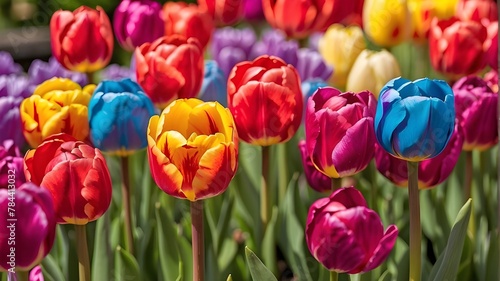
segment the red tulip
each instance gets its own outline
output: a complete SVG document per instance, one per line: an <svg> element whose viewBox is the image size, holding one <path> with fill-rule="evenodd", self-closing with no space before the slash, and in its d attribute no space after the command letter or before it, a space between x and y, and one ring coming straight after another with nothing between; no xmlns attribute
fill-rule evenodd
<svg viewBox="0 0 500 281"><path fill-rule="evenodd" d="M498 21L495 21L488 24L487 28L488 34L488 38L485 44L486 52L486 58L488 65L493 69L498 71Z"/></svg>
<svg viewBox="0 0 500 281"><path fill-rule="evenodd" d="M432 22L429 37L430 58L432 66L438 71L443 73L451 79L456 79L462 76L476 73L484 68L486 64L484 44L487 38L487 30L482 24L472 21L461 21L456 18L452 18L448 20L439 20L435 18Z"/></svg>
<svg viewBox="0 0 500 281"><path fill-rule="evenodd" d="M193 37L197 38L204 49L206 47L210 39L214 29L214 24L212 18L208 13L204 12L197 6L193 4L187 4L183 2L167 2L163 7L163 13L165 21L165 35L179 34L188 38Z"/></svg>
<svg viewBox="0 0 500 281"><path fill-rule="evenodd" d="M105 159L100 151L82 142L67 134L62 133L54 135L44 140L42 144L35 149L28 151L25 157L25 174L27 180L49 190L53 198L57 219L57 223L82 225L95 220L102 216L109 206L111 201L112 185Z"/></svg>
<svg viewBox="0 0 500 281"><path fill-rule="evenodd" d="M146 43L136 49L135 53L137 81L147 94L158 107L163 108L175 99L195 97L198 93L202 85L204 64L202 47L197 39L192 37L190 39L180 35L163 36L151 43Z"/></svg>
<svg viewBox="0 0 500 281"><path fill-rule="evenodd" d="M93 72L103 68L108 64L111 58L113 50L113 36L110 21L104 10L100 6L95 10L85 6L81 6L73 12L60 10L55 12L52 17L50 22L51 44L53 56L67 69L82 72Z"/></svg>
<svg viewBox="0 0 500 281"><path fill-rule="evenodd" d="M303 102L299 76L295 68L277 57L269 56L261 56L252 61L245 61L238 64L231 71L228 81L228 106L234 117L240 138L244 141L256 145L267 146L288 141L294 135L301 123Z"/></svg>
<svg viewBox="0 0 500 281"><path fill-rule="evenodd" d="M231 25L237 22L242 18L243 14L243 0L198 0L198 3L201 10L209 13L212 17L216 24L216 25L221 26Z"/></svg>
<svg viewBox="0 0 500 281"><path fill-rule="evenodd" d="M457 5L456 10L456 15L459 19L464 20L471 20L479 22L486 20L489 21L498 21L497 4L494 0L460 0Z"/></svg>

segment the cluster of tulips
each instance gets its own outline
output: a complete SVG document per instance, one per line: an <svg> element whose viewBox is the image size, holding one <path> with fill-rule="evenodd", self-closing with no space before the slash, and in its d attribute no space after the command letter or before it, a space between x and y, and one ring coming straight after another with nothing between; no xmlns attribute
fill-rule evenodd
<svg viewBox="0 0 500 281"><path fill-rule="evenodd" d="M245 188L231 183L250 147L254 147L262 164L251 163L259 169L259 221L253 221L264 242L274 235L277 209L285 198L272 174L284 175L287 183L287 160L301 159L300 171L316 194L314 202L307 202L308 214L304 218L303 239L312 256L328 271L330 280L374 270L388 259L402 231L396 221L379 216L373 200L368 204L362 192L355 187L358 178L374 161L374 169L395 185L408 188L408 228L403 235L409 236L409 279L415 281L422 280L422 237L419 189L429 189L444 183L454 170L462 153L466 154L464 197L467 201L472 193L472 151L487 151L498 143L498 5L492 0L431 1L367 0L340 1L198 0L197 5L170 1L163 5L151 0L123 0L115 10L112 23L103 9L82 6L74 11L55 11L50 21L52 59L47 63L35 60L25 75L9 54L0 53L0 142L0 228L7 229L15 217L15 234L2 230L0 237L0 271L8 272L9 280L43 280L45 269L38 266L50 252L60 231L57 225L74 224L80 281L89 281L92 275L87 240L87 225L101 218L115 202L122 202L114 216L123 216L119 233L128 259L149 259L138 253L140 235L137 229L132 203L143 204L134 198L130 187L139 180L151 177L162 192L190 203L192 257L178 266L192 265L192 280L202 281L213 262L205 261L204 202L232 188ZM247 259L253 281L275 280L277 248L273 240L265 252L264 265L248 250ZM397 55L387 50L373 51L369 44L390 49L409 40L419 57L410 58L416 79L403 78ZM455 279L458 271L457 259L439 259L431 273L438 281ZM108 66L113 54L115 38L121 47L132 54L130 67ZM150 175L130 170L143 164L134 162L145 149ZM428 60L441 79L427 79L430 69L417 60ZM253 28L264 18L271 28L263 30ZM372 197L376 201L376 180L372 179ZM155 269L168 281L167 269ZM462 249L466 227L460 244L448 246ZM249 27L231 27L241 22L250 23ZM470 201L461 209L470 215ZM183 235L174 229L165 236Z"/></svg>

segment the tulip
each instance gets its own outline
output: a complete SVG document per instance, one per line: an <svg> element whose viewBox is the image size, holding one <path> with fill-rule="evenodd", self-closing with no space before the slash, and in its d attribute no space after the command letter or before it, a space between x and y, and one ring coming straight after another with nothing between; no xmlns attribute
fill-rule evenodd
<svg viewBox="0 0 500 281"><path fill-rule="evenodd" d="M0 51L0 76L14 74L21 74L23 71L22 67L18 64L14 62L14 60L10 54L10 53L2 51Z"/></svg>
<svg viewBox="0 0 500 281"><path fill-rule="evenodd" d="M222 70L218 65L216 61L211 60L207 60L205 63L205 72L203 81L199 96L200 99L204 101L218 101L222 106L227 106L227 81L224 74Z"/></svg>
<svg viewBox="0 0 500 281"><path fill-rule="evenodd" d="M429 36L429 50L431 63L434 69L446 75L453 80L465 75L473 74L483 69L486 63L483 45L487 37L487 31L485 27L479 23L471 21L460 21L454 17L448 20L441 20L433 19L431 26L431 30Z"/></svg>
<svg viewBox="0 0 500 281"><path fill-rule="evenodd" d="M386 83L392 79L400 76L401 72L397 60L390 52L383 50L379 52L368 50L363 50L357 58L350 71L347 79L346 90L349 91L355 92L367 90L374 94L377 99L380 91Z"/></svg>
<svg viewBox="0 0 500 281"><path fill-rule="evenodd" d="M322 198L313 203L308 212L305 232L307 245L312 255L325 267L331 271L353 274L367 272L379 266L389 255L395 244L399 232L395 225L391 225L384 231L383 225L377 213L368 208L365 200L359 191L352 187L338 189L328 198Z"/></svg>
<svg viewBox="0 0 500 281"><path fill-rule="evenodd" d="M111 25L108 17L103 9L99 7L95 10L85 6L81 6L73 12L60 10L55 12L52 16L50 24L52 54L66 69L77 71L91 73L101 69L108 64L111 58L113 50L113 39Z"/></svg>
<svg viewBox="0 0 500 281"><path fill-rule="evenodd" d="M298 55L299 45L297 41L293 40L287 40L285 34L279 30L272 29L264 32L260 39L253 47L250 57L254 59L259 56L266 55L278 57L285 61L288 65L289 64L296 66L298 61Z"/></svg>
<svg viewBox="0 0 500 281"><path fill-rule="evenodd" d="M489 87L491 88L493 92L498 94L499 87L498 80L498 72L494 69L492 69L484 75L484 79Z"/></svg>
<svg viewBox="0 0 500 281"><path fill-rule="evenodd" d="M498 21L495 21L490 23L487 27L488 37L487 41L485 42L486 52L486 57L487 63L492 69L497 70L498 70Z"/></svg>
<svg viewBox="0 0 500 281"><path fill-rule="evenodd" d="M318 43L318 48L319 52L323 57L326 63L333 67L334 71L330 81L335 87L345 88L347 77L357 57L366 47L363 31L357 26L344 27L338 24L330 26ZM337 43L342 41L342 44Z"/></svg>
<svg viewBox="0 0 500 281"><path fill-rule="evenodd" d="M24 167L23 157L20 153L19 149L12 140L5 140L0 146L0 189L6 189L10 186L17 188L26 181L24 175L23 171Z"/></svg>
<svg viewBox="0 0 500 281"><path fill-rule="evenodd" d="M453 91L446 82L438 80L432 80L425 78L413 81L403 78L395 78L387 83L385 87L380 91L374 126L377 140L384 150L396 157L407 161L416 162L435 157L443 151L449 141L454 130L455 120L455 111Z"/></svg>
<svg viewBox="0 0 500 281"><path fill-rule="evenodd" d="M113 30L120 45L127 51L133 51L137 47L147 42L151 42L164 35L164 21L161 14L161 4L155 1L147 0L122 0L115 10L113 20Z"/></svg>
<svg viewBox="0 0 500 281"><path fill-rule="evenodd" d="M199 0L197 1L201 11L205 12L211 15L214 21L217 26L223 26L235 24L237 22L242 18L243 14L243 5L244 0Z"/></svg>
<svg viewBox="0 0 500 281"><path fill-rule="evenodd" d="M187 39L180 35L163 36L152 43L145 43L135 51L137 81L158 108L164 108L172 101L179 98L189 98L197 95L200 89L202 83L204 62L203 57L203 51L197 39L192 37Z"/></svg>
<svg viewBox="0 0 500 281"><path fill-rule="evenodd" d="M92 83L82 88L78 84L68 79L62 78L52 78L39 85L35 90L32 96L23 100L20 106L21 117L23 128L23 133L29 145L34 148L41 144L44 139L52 135L64 132L69 134L79 140L87 140L89 132L88 115L88 110L87 106L95 87Z"/></svg>
<svg viewBox="0 0 500 281"><path fill-rule="evenodd" d="M257 39L255 33L252 28L247 28L239 29L228 27L217 29L214 33L212 41L211 55L221 68L227 78L234 65L242 61L250 60L252 49Z"/></svg>
<svg viewBox="0 0 500 281"><path fill-rule="evenodd" d="M428 38L430 28L431 24L433 18L437 16L436 6L438 1L428 0L408 0L408 7L411 14L412 23L413 29L413 39L417 42L421 43L425 43ZM438 17L440 19L444 19L439 17Z"/></svg>
<svg viewBox="0 0 500 281"><path fill-rule="evenodd" d="M312 161L316 168L326 175L332 178L338 178L353 175L361 171L367 167L373 156L375 140L373 129L373 118L375 114L376 102L375 97L368 90L356 94L349 92L343 93L333 87L325 87L317 90L307 102L307 107L305 125L307 148Z"/></svg>
<svg viewBox="0 0 500 281"><path fill-rule="evenodd" d="M89 104L89 112L88 117L90 128L90 138L95 147L103 151L122 156L127 156L147 146L147 141L145 133L150 117L155 114L155 109L153 103L143 91L138 84L129 79L125 79L117 82L113 81L104 81L99 84L95 90Z"/></svg>
<svg viewBox="0 0 500 281"><path fill-rule="evenodd" d="M44 281L44 279L42 269L40 265L37 265L30 271L29 276L29 281Z"/></svg>
<svg viewBox="0 0 500 281"><path fill-rule="evenodd" d="M0 120L0 128L2 128L2 132L0 135L0 143L8 139L12 139L16 145L22 147L25 143L25 141L22 130L19 129L22 125L20 114L19 106L23 100L31 94L29 91L29 81L26 77L13 74L9 75L0 75L0 116L3 116Z"/></svg>
<svg viewBox="0 0 500 281"><path fill-rule="evenodd" d="M101 76L102 80L106 80L119 81L125 79L130 79L135 82L136 78L135 72L135 68L122 66L118 64L112 64L108 66L101 72Z"/></svg>
<svg viewBox="0 0 500 281"><path fill-rule="evenodd" d="M99 150L77 140L70 135L62 133L49 137L35 149L29 150L25 156L25 175L27 180L48 190L54 201L57 223L62 224L84 225L101 217L110 205L112 188L111 181L105 158Z"/></svg>
<svg viewBox="0 0 500 281"><path fill-rule="evenodd" d="M453 86L453 90L455 97L455 104L457 117L464 130L464 137L465 139L463 149L469 151L476 149L481 150L485 150L493 146L498 142L497 119L497 111L498 95L492 91L485 81L479 77L475 76L464 77L457 81Z"/></svg>
<svg viewBox="0 0 500 281"><path fill-rule="evenodd" d="M12 268L16 271L27 271L39 264L46 255L49 254L54 242L56 229L56 222L53 202L49 192L45 189L39 187L32 183L25 183L18 188L14 189L0 189L0 225L2 232L0 236L0 271L6 271ZM12 265L10 256L13 256L15 260ZM15 203L15 207L11 206ZM10 243L14 241L15 244Z"/></svg>
<svg viewBox="0 0 500 281"><path fill-rule="evenodd" d="M260 0L243 0L244 4L243 5L244 10L243 11L244 18L248 20L258 20L263 18L264 16L262 8L262 1Z"/></svg>
<svg viewBox="0 0 500 281"><path fill-rule="evenodd" d="M166 193L175 197L194 201L212 197L224 192L235 173L237 168L238 146L238 138L233 119L229 111L216 102L203 102L195 98L176 100L163 110L160 116L155 115L150 119L147 132L148 144L148 157L152 175L159 187Z"/></svg>
<svg viewBox="0 0 500 281"><path fill-rule="evenodd" d="M34 60L31 64L28 70L28 74L30 83L30 88L31 94L37 86L45 81L55 77L63 78L67 78L77 83L82 87L88 84L87 76L81 73L69 71L62 66L55 57L51 57L47 63L41 60Z"/></svg>
<svg viewBox="0 0 500 281"><path fill-rule="evenodd" d="M448 19L456 15L456 7L459 0L441 0L437 1L433 0L429 0L432 1L434 6L435 6L436 17L440 19Z"/></svg>
<svg viewBox="0 0 500 281"><path fill-rule="evenodd" d="M234 67L229 77L228 84L228 105L234 117L240 138L247 143L263 146L267 146L288 141L295 133L300 125L302 116L303 100L300 85L300 78L295 68L277 57L267 56L261 56L252 61L241 62Z"/></svg>
<svg viewBox="0 0 500 281"><path fill-rule="evenodd" d="M464 142L464 137L462 127L456 121L454 131L448 143L441 154L431 159L425 160L419 163L418 172L418 185L419 189L425 189L434 187L440 184L446 180L452 172L457 163L461 153ZM381 174L396 185L402 187L407 187L408 183L408 175L407 162L392 156L381 147L376 144L375 153L375 163L376 167Z"/></svg>
<svg viewBox="0 0 500 281"><path fill-rule="evenodd" d="M318 170L316 168L312 162L310 156L307 151L307 146L305 140L301 140L298 145L299 147L301 158L305 176L308 184L312 188L316 191L321 192L327 192L331 191L331 179L327 176L322 173Z"/></svg>
<svg viewBox="0 0 500 281"><path fill-rule="evenodd" d="M316 78L315 79L311 79L303 81L301 84L301 88L303 95L305 101L307 101L319 88L328 87L328 83L320 79ZM305 111L303 116L305 117Z"/></svg>
<svg viewBox="0 0 500 281"><path fill-rule="evenodd" d="M406 1L402 0L365 0L363 10L363 27L366 34L371 41L380 46L387 47L395 46L408 39L413 29L408 7Z"/></svg>
<svg viewBox="0 0 500 281"><path fill-rule="evenodd" d="M497 3L493 0L459 0L456 9L456 16L461 20L465 21L470 20L474 21L481 22L485 20L490 21L498 21Z"/></svg>
<svg viewBox="0 0 500 281"><path fill-rule="evenodd" d="M297 63L293 66L295 66L299 74L301 80L306 80L318 78L323 80L328 81L334 71L332 67L326 64L322 57L318 52L311 50L307 48L300 48L297 53Z"/></svg>
<svg viewBox="0 0 500 281"><path fill-rule="evenodd" d="M167 2L163 8L163 15L165 19L165 35L179 34L185 36L186 38L193 37L198 39L203 49L206 47L210 39L214 29L214 24L213 20L209 14L201 10L197 5L191 4L187 4L183 2Z"/></svg>

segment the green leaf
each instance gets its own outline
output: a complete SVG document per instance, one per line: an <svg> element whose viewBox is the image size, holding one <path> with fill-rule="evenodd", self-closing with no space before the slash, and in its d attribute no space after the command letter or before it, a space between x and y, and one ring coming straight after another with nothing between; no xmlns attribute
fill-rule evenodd
<svg viewBox="0 0 500 281"><path fill-rule="evenodd" d="M109 215L104 213L104 216L99 219L96 224L96 229L94 237L94 249L92 261L92 280L97 281L106 281L111 280L111 275L110 277L111 269L110 264L113 262L108 259L111 257L111 249L109 245Z"/></svg>
<svg viewBox="0 0 500 281"><path fill-rule="evenodd" d="M471 199L469 199L459 212L451 231L445 251L440 255L431 272L428 280L442 281L451 280L455 280L459 267L463 247L467 231L467 228L471 212Z"/></svg>
<svg viewBox="0 0 500 281"><path fill-rule="evenodd" d="M277 274L278 272L277 266L276 251L276 225L278 214L278 208L275 206L273 206L271 218L267 226L266 232L263 239L262 248L262 253L263 259L272 273Z"/></svg>
<svg viewBox="0 0 500 281"><path fill-rule="evenodd" d="M133 256L127 251L119 246L117 246L115 254L115 279L123 281L132 280L143 280L140 275L139 265Z"/></svg>
<svg viewBox="0 0 500 281"><path fill-rule="evenodd" d="M42 271L46 280L60 281L64 281L66 280L63 273L59 267L56 261L50 254L43 259L41 264L42 268Z"/></svg>
<svg viewBox="0 0 500 281"><path fill-rule="evenodd" d="M179 270L179 256L177 248L177 240L176 238L177 234L173 226L174 222L169 219L164 209L163 209L158 202L155 207L155 212L157 225L157 229L159 253L159 259L163 280L176 280L180 273Z"/></svg>
<svg viewBox="0 0 500 281"><path fill-rule="evenodd" d="M256 281L277 281L276 277L272 274L270 270L266 268L264 264L261 261L247 246L245 250L246 257L248 266L253 280Z"/></svg>

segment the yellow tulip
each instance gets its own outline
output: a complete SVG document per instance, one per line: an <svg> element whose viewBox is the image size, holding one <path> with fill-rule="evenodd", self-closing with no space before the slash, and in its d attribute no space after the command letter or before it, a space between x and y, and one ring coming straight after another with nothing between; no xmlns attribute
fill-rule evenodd
<svg viewBox="0 0 500 281"><path fill-rule="evenodd" d="M89 132L88 111L88 104L95 88L95 84L89 84L82 89L80 85L68 79L62 78L52 78L39 85L35 90L32 96L23 100L20 106L21 119L23 124L23 133L28 143L32 147L36 147L41 144L44 139L52 135L60 133L66 133L71 135L77 139L82 141L87 140Z"/></svg>
<svg viewBox="0 0 500 281"><path fill-rule="evenodd" d="M412 23L406 0L365 0L363 8L363 26L366 33L370 40L379 46L388 47L396 45L408 39L411 34L412 28Z"/></svg>
<svg viewBox="0 0 500 281"><path fill-rule="evenodd" d="M452 17L455 13L455 8L457 4L458 0L445 0L441 1L431 0L408 0L408 6L411 16L413 23L413 39L418 42L424 42L427 40L432 19L436 17L439 19L447 19Z"/></svg>
<svg viewBox="0 0 500 281"><path fill-rule="evenodd" d="M238 145L238 138L233 118L229 110L216 102L204 102L194 98L176 100L164 109L160 116L156 115L152 116L149 122L147 133L148 143L148 157L152 175L160 189L172 196L194 201L215 196L226 190L237 169Z"/></svg>
<svg viewBox="0 0 500 281"><path fill-rule="evenodd" d="M459 1L460 0L436 0L432 1L435 6L435 16L439 18L440 19L447 19L453 17L455 14L457 5Z"/></svg>
<svg viewBox="0 0 500 281"><path fill-rule="evenodd" d="M319 51L326 63L330 65L335 69L330 81L333 85L344 89L348 74L356 58L366 47L365 38L364 40L363 32L359 26L353 26L345 27L339 24L333 24L328 29L318 43L318 47Z"/></svg>
<svg viewBox="0 0 500 281"><path fill-rule="evenodd" d="M396 59L390 52L383 50L379 52L367 50L364 50L357 58L349 74L347 81L346 90L352 92L360 92L366 90L368 90L374 94L374 96L378 98L379 92L388 81L394 78L401 76L400 68Z"/></svg>

